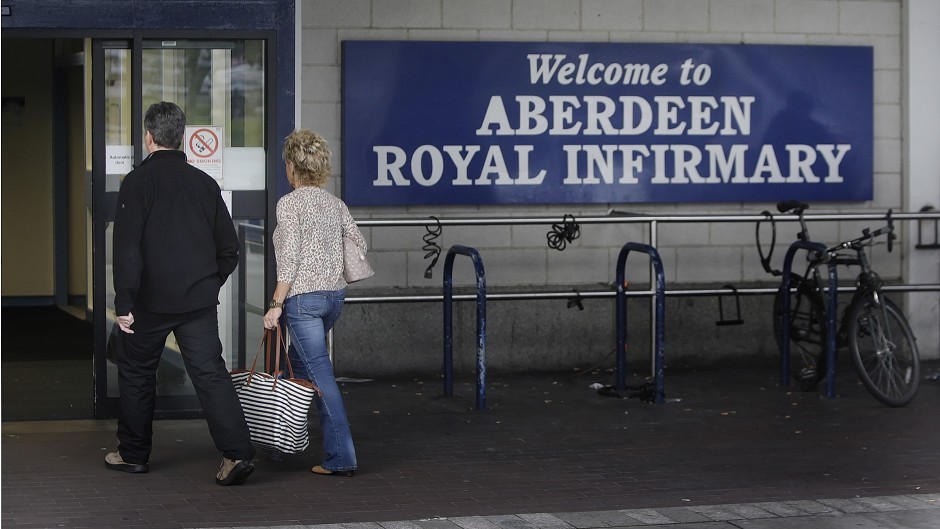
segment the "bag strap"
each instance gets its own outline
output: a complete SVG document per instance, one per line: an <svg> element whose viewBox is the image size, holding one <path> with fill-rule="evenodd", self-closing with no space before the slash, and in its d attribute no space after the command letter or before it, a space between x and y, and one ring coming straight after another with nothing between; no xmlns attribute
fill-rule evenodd
<svg viewBox="0 0 940 529"><path fill-rule="evenodd" d="M294 374L288 352L288 348L286 340L286 333L282 332L280 324L278 324L276 332L277 336L276 347L275 365L273 374L281 373L280 364L281 356L282 358L281 349L283 344L283 354L284 362L287 368L288 378L294 379Z"/></svg>
<svg viewBox="0 0 940 529"><path fill-rule="evenodd" d="M269 337L270 330L266 328L262 338L262 344L265 350L265 373L272 373L273 364L274 358L272 357L271 346L271 341ZM278 328L279 331L279 325Z"/></svg>
<svg viewBox="0 0 940 529"><path fill-rule="evenodd" d="M267 347L270 355L270 350L273 342L274 351L273 364L273 369L268 372L276 377L280 372L281 347L282 333L280 323L278 323L274 330L266 330Z"/></svg>
<svg viewBox="0 0 940 529"><path fill-rule="evenodd" d="M276 330L266 329L262 337L257 351L251 365L250 372L255 373L259 356L264 350L265 358L263 368L265 373L276 375L280 370L281 343L285 343L285 354L286 352L286 343L282 334L280 325L277 325ZM289 358L285 358L291 377L293 377L292 367L290 365ZM276 340L271 338L273 333L276 333ZM272 345L275 349L272 355Z"/></svg>
<svg viewBox="0 0 940 529"><path fill-rule="evenodd" d="M322 397L322 392L318 386L312 382L307 380L295 379L293 370L288 352L287 337L286 331L282 334L280 325L277 326L277 334L278 336L276 348L278 352L275 369L280 373L279 359L280 361L280 348L283 344L284 350L284 358L287 369L289 379L293 382L309 388L315 391L318 396Z"/></svg>
<svg viewBox="0 0 940 529"><path fill-rule="evenodd" d="M249 370L249 375L246 384L250 384L252 378L256 371L256 368L259 356L264 349L265 343L264 337L262 337L262 340L256 353L253 359L251 366Z"/></svg>
<svg viewBox="0 0 940 529"><path fill-rule="evenodd" d="M282 356L281 344L283 340L281 325L278 323L274 329L266 329L262 339L265 344L266 356L266 372L276 377L281 372L280 368L281 354Z"/></svg>

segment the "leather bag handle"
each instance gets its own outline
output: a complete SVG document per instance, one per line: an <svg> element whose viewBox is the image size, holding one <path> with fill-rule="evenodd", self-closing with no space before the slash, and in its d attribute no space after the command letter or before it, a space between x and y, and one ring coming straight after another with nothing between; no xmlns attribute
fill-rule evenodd
<svg viewBox="0 0 940 529"><path fill-rule="evenodd" d="M249 370L249 375L246 385L251 383L251 379L256 372L256 368L259 356L263 350L265 353L265 361L266 373L274 377L274 384L276 387L277 381L277 375L281 372L280 368L281 346L284 345L284 357L288 372L288 378L298 384L311 388L316 392L318 396L322 396L320 389L311 381L295 379L292 367L287 350L286 338L282 332L280 323L273 329L266 329L262 337L261 342ZM272 343L273 342L274 353L272 356Z"/></svg>

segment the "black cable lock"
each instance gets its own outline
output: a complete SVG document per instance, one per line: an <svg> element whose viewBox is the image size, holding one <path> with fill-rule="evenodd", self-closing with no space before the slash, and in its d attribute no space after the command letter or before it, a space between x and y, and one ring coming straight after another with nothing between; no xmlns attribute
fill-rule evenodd
<svg viewBox="0 0 940 529"><path fill-rule="evenodd" d="M435 221L436 226L426 225L425 228L427 232L422 238L425 244L421 249L426 252L423 259L433 258L431 262L424 272L424 276L427 280L432 278L432 270L439 258L441 251L441 247L437 244L436 240L442 233L442 227L439 220L433 216L429 217Z"/></svg>
<svg viewBox="0 0 940 529"><path fill-rule="evenodd" d="M552 230L546 234L548 246L553 249L561 251L564 250L567 244L580 237L580 228L573 215L565 214L561 224L552 224Z"/></svg>

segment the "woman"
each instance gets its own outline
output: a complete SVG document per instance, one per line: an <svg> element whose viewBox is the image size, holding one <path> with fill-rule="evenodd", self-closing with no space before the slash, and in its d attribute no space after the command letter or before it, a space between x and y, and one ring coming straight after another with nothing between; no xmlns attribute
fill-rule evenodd
<svg viewBox="0 0 940 529"><path fill-rule="evenodd" d="M318 386L322 394L316 398L323 439L324 458L322 464L311 469L314 474L352 476L357 467L355 451L342 396L335 380L326 342L326 334L337 321L344 303L346 283L343 278L343 236L350 237L365 253L366 243L345 203L323 188L331 171L330 152L326 141L319 135L308 130L296 130L286 137L283 152L288 180L294 190L279 199L276 208L277 225L274 231L273 238L277 268L277 284L270 306L264 317L264 327L273 330L283 315L291 341L289 354L295 377L311 381Z"/></svg>

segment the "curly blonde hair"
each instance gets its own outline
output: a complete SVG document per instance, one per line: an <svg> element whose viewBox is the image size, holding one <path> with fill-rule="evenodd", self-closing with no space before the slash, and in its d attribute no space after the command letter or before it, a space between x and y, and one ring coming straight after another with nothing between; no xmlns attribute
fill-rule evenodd
<svg viewBox="0 0 940 529"><path fill-rule="evenodd" d="M285 161L294 164L294 178L297 186L313 185L319 187L324 186L331 171L331 152L327 142L322 136L307 129L298 129L289 134L285 139L282 157Z"/></svg>

